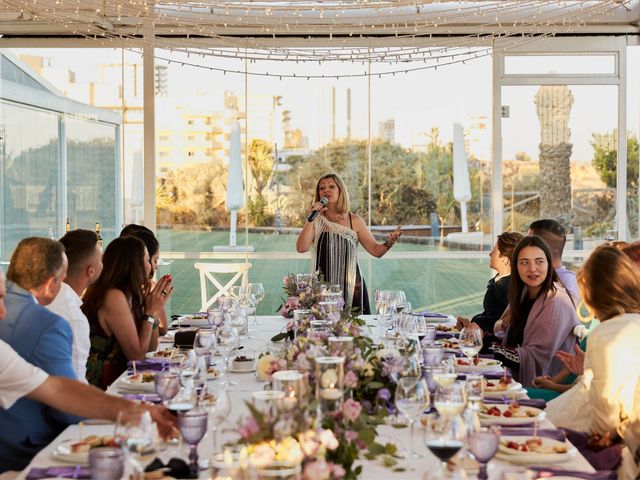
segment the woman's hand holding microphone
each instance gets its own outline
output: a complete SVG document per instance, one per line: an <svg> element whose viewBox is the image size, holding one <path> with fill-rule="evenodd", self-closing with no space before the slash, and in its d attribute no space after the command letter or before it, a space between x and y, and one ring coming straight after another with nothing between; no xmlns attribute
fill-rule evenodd
<svg viewBox="0 0 640 480"><path fill-rule="evenodd" d="M319 201L314 203L312 206L310 215L308 217L308 222L312 222L318 214L323 212L328 209L326 207L328 200L326 197L322 197Z"/></svg>

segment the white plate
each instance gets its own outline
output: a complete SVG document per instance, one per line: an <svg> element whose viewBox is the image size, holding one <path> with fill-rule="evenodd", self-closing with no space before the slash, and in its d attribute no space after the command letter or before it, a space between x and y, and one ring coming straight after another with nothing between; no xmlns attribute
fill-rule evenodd
<svg viewBox="0 0 640 480"><path fill-rule="evenodd" d="M230 368L230 372L233 373L248 373L255 372L255 367L253 363L250 369L239 369L232 367Z"/></svg>
<svg viewBox="0 0 640 480"><path fill-rule="evenodd" d="M577 451L575 447L567 442L562 442L549 438L541 437L543 447L551 448L555 445L563 445L567 447L567 452L563 453L543 452L523 452L510 449L506 447L506 442L511 441L522 443L531 438L527 436L505 436L500 438L500 444L498 450L498 457L513 463L521 465L546 464L560 463L569 460L576 455Z"/></svg>
<svg viewBox="0 0 640 480"><path fill-rule="evenodd" d="M197 318L192 315L186 315L177 318L172 324L172 326L179 326L183 324L189 325L195 327L205 326L208 327L210 326L207 317L201 318L199 317Z"/></svg>
<svg viewBox="0 0 640 480"><path fill-rule="evenodd" d="M493 390L487 390L488 387L485 385L484 393L484 397L491 398L501 398L505 396L509 398L515 393L519 393L522 389L522 384L518 382L512 381L506 386L506 388L502 390L497 389ZM492 379L487 381L494 383L496 386L499 384L499 380L494 380Z"/></svg>
<svg viewBox="0 0 640 480"><path fill-rule="evenodd" d="M542 410L532 407L524 406L520 406L521 412L529 411L537 414L534 416L524 416L510 417L489 415L481 411L477 413L482 424L493 424L497 423L505 425L522 425L531 423L535 421L541 421L546 417L546 413ZM506 411L509 407L509 405L502 404L490 405L485 405L486 408L497 407L502 412Z"/></svg>
<svg viewBox="0 0 640 480"><path fill-rule="evenodd" d="M456 363L458 372L465 373L478 373L498 371L502 370L501 362L497 360L484 358L480 358L478 364L473 364L473 360L469 361L469 358L457 358ZM460 361L467 362L471 364L469 365L460 364Z"/></svg>
<svg viewBox="0 0 640 480"><path fill-rule="evenodd" d="M71 452L71 445L78 442L78 440L66 440L61 443L57 445L55 449L53 450L52 455L55 459L62 462L75 464L88 465L88 451L82 452Z"/></svg>
<svg viewBox="0 0 640 480"><path fill-rule="evenodd" d="M128 377L124 377L119 380L117 385L119 389L124 390L139 392L155 392L155 386L153 381L149 382L131 381Z"/></svg>

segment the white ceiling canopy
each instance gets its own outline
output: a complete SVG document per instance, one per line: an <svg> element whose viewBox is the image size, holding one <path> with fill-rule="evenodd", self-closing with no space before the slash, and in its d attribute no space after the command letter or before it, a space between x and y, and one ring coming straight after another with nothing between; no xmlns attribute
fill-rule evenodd
<svg viewBox="0 0 640 480"><path fill-rule="evenodd" d="M398 63L419 61L445 64L475 58L496 44L505 50L550 36L593 34L639 34L639 0L597 0L569 1L547 0L496 1L480 0L458 1L358 0L290 0L159 1L136 0L3 0L0 9L0 30L5 38L85 38L106 46L140 47L151 44L155 47L198 57L227 57L290 62L321 62L326 61Z"/></svg>

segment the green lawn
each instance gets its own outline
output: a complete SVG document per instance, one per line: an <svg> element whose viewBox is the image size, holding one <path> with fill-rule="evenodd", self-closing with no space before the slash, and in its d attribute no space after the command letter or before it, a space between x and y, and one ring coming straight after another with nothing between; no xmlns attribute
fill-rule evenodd
<svg viewBox="0 0 640 480"><path fill-rule="evenodd" d="M427 307L452 314L469 316L481 310L482 299L490 272L487 259L400 259L388 258L376 259L363 252L360 256L360 266L371 298L375 288L404 289L414 308ZM301 259L277 260L263 260L251 259L250 282L263 282L266 292L266 297L259 307L258 314L273 314L282 301L282 278L288 273L309 272L311 261L301 255ZM173 313L194 312L200 308L200 289L198 272L193 266L195 259L180 259L160 268L159 274L173 274L175 289L168 309ZM191 232L160 229L158 235L162 252L211 252L213 245L228 245L228 232ZM295 235L283 234L267 234L251 233L248 240L257 252L295 252ZM438 247L398 243L393 251L417 251L434 250ZM244 243L244 232L238 238L238 243Z"/></svg>

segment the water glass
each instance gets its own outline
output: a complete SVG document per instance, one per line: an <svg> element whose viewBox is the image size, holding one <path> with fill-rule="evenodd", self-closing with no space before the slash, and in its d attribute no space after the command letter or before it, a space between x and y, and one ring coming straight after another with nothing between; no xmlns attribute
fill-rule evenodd
<svg viewBox="0 0 640 480"><path fill-rule="evenodd" d="M144 467L141 462L143 456L153 453L155 440L156 428L149 411L122 411L118 413L116 424L114 431L114 441L125 451L127 459L132 466L133 470L136 475L140 475L144 472Z"/></svg>
<svg viewBox="0 0 640 480"><path fill-rule="evenodd" d="M477 478L480 480L488 480L487 469L487 465L496 453L499 446L500 435L501 433L500 429L496 424L489 427L483 427L470 433L468 439L468 450L478 462L480 467Z"/></svg>
<svg viewBox="0 0 640 480"><path fill-rule="evenodd" d="M430 404L430 394L426 382L419 377L404 377L399 379L395 393L395 404L399 411L408 418L410 426L410 440L411 448L409 454L410 458L419 458L423 456L415 452L414 441L414 425L416 420Z"/></svg>
<svg viewBox="0 0 640 480"><path fill-rule="evenodd" d="M423 341L422 346L423 361L426 366L439 366L443 360L444 354L444 348L442 345L433 343L424 343Z"/></svg>
<svg viewBox="0 0 640 480"><path fill-rule="evenodd" d="M466 375L466 380L465 384L467 400L469 408L476 410L480 408L482 401L483 397L484 383L484 379L483 375L479 374L474 374L470 373Z"/></svg>
<svg viewBox="0 0 640 480"><path fill-rule="evenodd" d="M179 413L177 419L178 427L183 438L189 446L190 451L189 458L190 462L189 467L191 475L196 478L199 472L197 445L206 433L208 422L208 412L203 409L194 409L189 411Z"/></svg>
<svg viewBox="0 0 640 480"><path fill-rule="evenodd" d="M180 387L180 378L178 373L173 371L161 371L154 374L154 384L156 393L161 399L164 406L167 402L175 397L179 391Z"/></svg>
<svg viewBox="0 0 640 480"><path fill-rule="evenodd" d="M257 308L258 304L262 301L265 296L265 291L262 283L249 283L247 288L247 292L250 296L252 300L255 307L254 318L253 326L261 325L262 323L257 321Z"/></svg>
<svg viewBox="0 0 640 480"><path fill-rule="evenodd" d="M471 360L479 353L483 345L483 333L481 329L476 327L469 327L461 329L459 336L459 347L463 354Z"/></svg>
<svg viewBox="0 0 640 480"><path fill-rule="evenodd" d="M111 447L100 447L89 450L89 466L92 479L99 480L118 480L123 477L124 469L124 453L121 448Z"/></svg>
<svg viewBox="0 0 640 480"><path fill-rule="evenodd" d="M224 323L224 319L225 315L223 310L218 308L207 309L207 319L210 326L216 328L220 327Z"/></svg>

